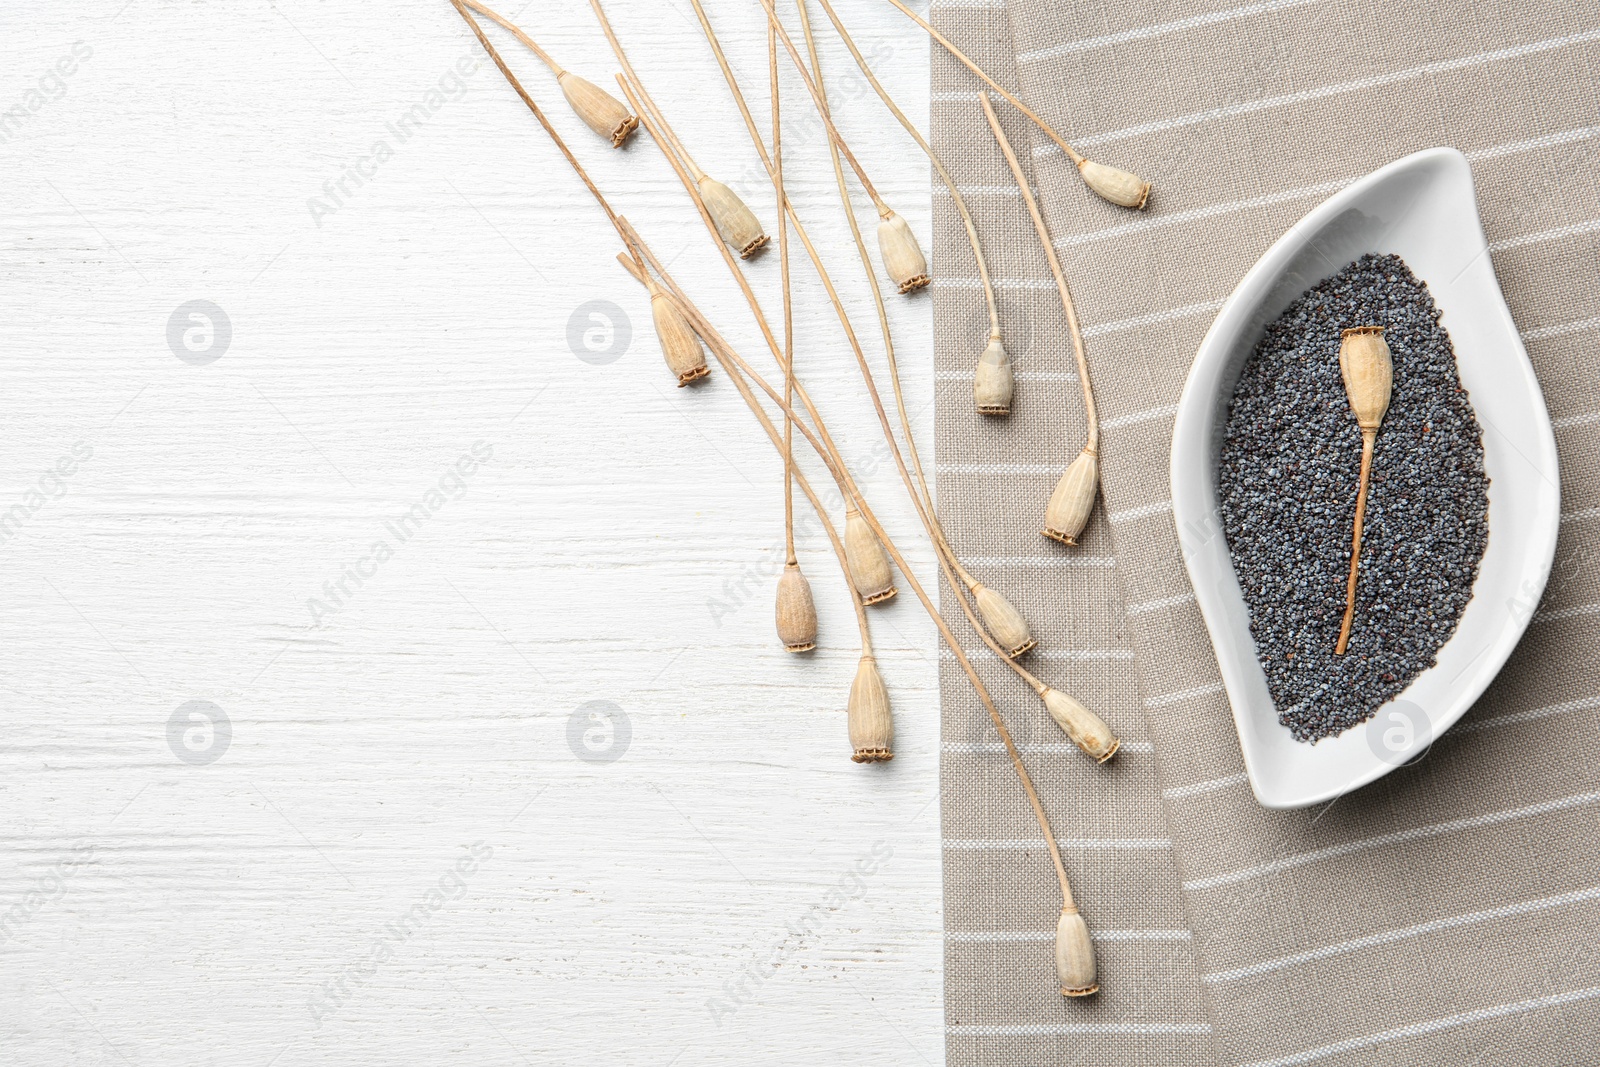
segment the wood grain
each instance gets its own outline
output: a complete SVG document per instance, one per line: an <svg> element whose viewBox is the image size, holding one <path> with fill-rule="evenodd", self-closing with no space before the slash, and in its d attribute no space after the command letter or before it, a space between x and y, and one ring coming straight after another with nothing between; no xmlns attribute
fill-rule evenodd
<svg viewBox="0 0 1600 1067"><path fill-rule="evenodd" d="M814 524L798 540L822 619L818 652L788 656L773 636L772 594L783 557L780 467L726 379L676 390L650 335L647 299L619 268L603 220L445 0L374 5L93 0L83 5L11 5L0 16L7 52L0 106L26 109L0 140L8 219L0 296L0 518L0 584L5 599L0 760L0 1058L9 1064L396 1064L937 1062L943 1056L934 631L909 596L873 614L879 656L897 715L897 759L887 767L851 765L843 711L857 652L842 580ZM722 265L648 137L617 153L579 124L536 59L495 37L607 191L758 365L772 367ZM608 6L639 70L704 165L738 188L770 226L773 199L686 4L612 0ZM808 266L797 262L799 365L884 518L932 575L840 335ZM929 245L928 169L823 33L839 123L885 194ZM821 138L793 72L785 75L789 189L842 280L865 338L872 322ZM853 3L846 12L907 112L926 121L928 54L921 32L885 4ZM582 0L522 9L522 24L568 68L607 85L615 66ZM932 427L931 306L925 294L892 306L918 426ZM757 4L708 4L748 90L765 108L765 33ZM220 307L232 334L219 359L190 363L168 346L168 318L193 299ZM569 318L590 300L612 301L633 337L614 362L586 363L568 345ZM614 762L581 760L582 735L597 700L625 714L632 737ZM232 738L213 762L204 720L169 722L191 700L221 709ZM776 305L778 262L770 253L745 268Z"/></svg>

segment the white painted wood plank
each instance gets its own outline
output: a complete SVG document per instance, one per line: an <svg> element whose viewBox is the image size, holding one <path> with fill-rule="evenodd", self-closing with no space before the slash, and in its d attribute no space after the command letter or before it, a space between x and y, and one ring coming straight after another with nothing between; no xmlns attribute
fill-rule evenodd
<svg viewBox="0 0 1600 1067"><path fill-rule="evenodd" d="M771 631L771 576L783 553L777 464L726 379L677 391L661 366L641 294L615 263L602 218L444 0L361 3L90 0L81 5L7 5L0 110L43 102L0 132L6 215L0 296L0 510L25 505L1 543L0 751L0 1058L9 1064L394 1064L939 1062L943 1059L934 635L910 596L872 616L897 715L899 758L882 769L849 764L842 711L856 646L843 588L820 533L800 545L822 609L822 650L805 661L781 653ZM496 36L603 186L759 366L758 334L656 149L645 137L616 154L577 124L537 62ZM764 220L775 217L738 118L683 0L609 0L637 66L704 166L740 181ZM868 462L879 438L842 339L809 269L798 262L800 363L847 452ZM883 191L928 242L928 171L874 100L846 86L848 55L829 44L843 127ZM790 144L791 192L836 269L871 352L877 331L836 201L824 143L813 125ZM908 113L927 113L927 44L888 4L844 5ZM571 68L600 82L616 68L582 0L524 6L522 22ZM912 406L931 450L931 312L927 296L892 305ZM578 360L565 339L573 310L595 298L617 303L633 327L627 351L605 366ZM223 308L232 336L220 359L194 366L168 349L168 317L191 299ZM227 751L206 766L183 763L169 746L168 721L188 701L212 702L232 725ZM765 38L758 5L707 4L765 116ZM579 760L568 741L571 717L594 700L625 713L632 739L612 763ZM930 578L905 497L880 459L868 490ZM307 206L382 139L394 153L318 220ZM369 573L317 627L306 604L356 564ZM442 483L445 502L405 541L386 527ZM389 127L436 88L445 99L404 142ZM776 298L777 259L746 268L762 295ZM493 453L457 486L448 473L476 447Z"/></svg>

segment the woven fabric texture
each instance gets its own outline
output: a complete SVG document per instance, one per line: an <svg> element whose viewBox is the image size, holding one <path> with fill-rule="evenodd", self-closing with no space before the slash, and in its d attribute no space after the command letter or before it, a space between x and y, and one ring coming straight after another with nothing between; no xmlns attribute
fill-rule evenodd
<svg viewBox="0 0 1600 1067"><path fill-rule="evenodd" d="M1586 933L1600 923L1600 769L1590 753L1600 724L1600 287L1593 282L1600 262L1600 8L1557 0L1225 1L1012 0L934 6L935 23L1091 157L1135 169L1157 184L1148 211L1135 215L1089 197L1064 154L1009 113L1006 121L1030 165L1084 323L1104 428L1102 507L1082 549L1055 547L1036 533L1051 483L1082 441L1081 408L1049 275L975 99L977 82L934 47L935 144L969 193L1019 353L1018 410L1001 426L978 421L964 381L980 346L981 297L956 214L943 194L935 242L940 503L959 545L1039 623L1044 673L1097 708L1129 743L1108 770L1068 752L1026 691L997 682L1033 752L1091 927L1112 934L1099 942L1106 993L1093 1005L1050 998L1046 940L1054 902L1047 863L1002 756L988 754L981 713L953 669L944 671L948 1049L951 1064L1216 1062L1255 1066L1589 1064L1600 1011L1600 952ZM1185 572L1170 507L1168 465L1174 408L1195 351L1221 302L1270 243L1325 196L1385 163L1438 144L1460 148L1470 159L1495 268L1532 357L1557 429L1564 514L1554 576L1520 647L1488 693L1422 760L1329 805L1290 814L1260 808L1250 791L1214 657Z"/></svg>

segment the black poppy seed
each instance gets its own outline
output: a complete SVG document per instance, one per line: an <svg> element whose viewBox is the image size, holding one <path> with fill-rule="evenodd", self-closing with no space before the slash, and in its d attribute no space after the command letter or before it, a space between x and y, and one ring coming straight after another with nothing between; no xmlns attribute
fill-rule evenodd
<svg viewBox="0 0 1600 1067"><path fill-rule="evenodd" d="M1487 541L1487 488L1481 430L1458 376L1454 351L1430 292L1397 255L1366 255L1309 289L1268 326L1248 360L1232 400L1217 478L1223 527L1248 608L1256 649L1282 723L1300 741L1312 742L1360 725L1434 663L1468 603ZM1354 629L1346 656L1333 655L1343 612L1362 441L1337 367L1342 328L1382 324L1394 366L1394 392L1376 446L1363 542Z"/></svg>

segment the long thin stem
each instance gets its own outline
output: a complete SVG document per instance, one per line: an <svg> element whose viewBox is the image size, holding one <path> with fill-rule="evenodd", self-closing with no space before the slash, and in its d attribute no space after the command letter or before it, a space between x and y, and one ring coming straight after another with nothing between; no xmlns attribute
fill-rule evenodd
<svg viewBox="0 0 1600 1067"><path fill-rule="evenodd" d="M880 326L890 378L900 424L925 510L931 521L930 531L946 553L954 555L940 523L920 459L904 401L890 325L881 287L852 204L837 144L830 139L829 148L841 203L869 285ZM822 92L815 103L831 119L819 55L804 0L796 0L812 73ZM773 31L775 20L769 20L769 33ZM964 581L971 578L963 572Z"/></svg>
<svg viewBox="0 0 1600 1067"><path fill-rule="evenodd" d="M788 367L788 363L767 317L748 280L721 239L693 178L678 155L681 145L648 92L629 76L623 75L618 80L627 99L660 147L701 216L708 233L716 237L725 263L753 314L771 353L782 369ZM796 377L793 381L795 392L828 447L842 457L807 391ZM841 488L848 496L855 487L854 477L841 462L840 468ZM820 260L796 216L795 229L816 263ZM865 363L858 343L853 342L858 358ZM825 286L833 297L831 282L824 276Z"/></svg>
<svg viewBox="0 0 1600 1067"><path fill-rule="evenodd" d="M932 518L931 513L925 513L922 499L911 487L910 476L890 425L862 346L827 269L792 204L777 184L777 169L760 136L741 89L726 60L718 40L697 0L691 0L700 16L702 27L716 55L737 107L744 119L753 144L775 186L783 212L791 220L817 272L855 356L891 452L912 496L914 507L925 522ZM774 12L768 6L769 28L783 36L782 26L777 24ZM759 323L765 321L763 312L750 294L748 298ZM655 112L654 104L640 88L641 94ZM674 136L662 117L662 123L669 138ZM801 76L806 77L804 65L796 62ZM740 273L742 288L750 292ZM868 272L876 286L876 277L869 268ZM830 117L823 113L824 123L831 123ZM830 143L842 143L842 138Z"/></svg>
<svg viewBox="0 0 1600 1067"><path fill-rule="evenodd" d="M507 19L475 0L462 0L466 5L504 28L548 66L553 74L559 78L565 71L553 58L523 31Z"/></svg>
<svg viewBox="0 0 1600 1067"><path fill-rule="evenodd" d="M792 407L794 342L792 295L787 235L788 229L786 212L779 210L779 248L784 324L785 402ZM768 57L772 120L773 157L775 165L775 182L781 203L784 199L781 110L775 35L769 26L768 37ZM792 446L792 421L786 416L784 427L785 497L785 539L788 565L796 564L793 527L793 495L790 475L793 469Z"/></svg>
<svg viewBox="0 0 1600 1067"><path fill-rule="evenodd" d="M853 497L864 518L888 551L978 694L1003 742L1043 834L1057 874L1065 908L1076 907L1070 884L1053 830L1020 753L991 696L960 644L903 555L857 491ZM677 305L708 344L731 379L737 370L748 376L775 402L785 407L785 415L793 415L777 394L721 337L706 318L686 299L675 281L645 244L640 240L638 251L678 300ZM821 440L802 422L796 419L796 427L827 463L827 450ZM767 425L765 413L758 411L758 417ZM623 226L631 235L632 231L624 218Z"/></svg>
<svg viewBox="0 0 1600 1067"><path fill-rule="evenodd" d="M822 92L806 72L806 67L796 47L779 21L771 0L759 0L768 15L770 24L775 26L778 34L816 105L832 144L842 153L851 166L882 218L888 218L892 211L878 194L862 166L854 155L833 123ZM699 11L699 0L690 0ZM701 16L702 24L707 25L702 11Z"/></svg>
<svg viewBox="0 0 1600 1067"><path fill-rule="evenodd" d="M840 454L828 436L820 416L796 380L795 389L818 426L815 434L796 415L791 405L771 389L725 342L706 318L690 303L673 278L626 221L614 212L555 130L498 57L478 26L461 5L461 0L452 0L507 78L540 120L546 131L562 150L562 154L582 179L629 247L629 254L642 272L645 259L670 290L679 307L711 349L732 380L742 383L733 373L735 367L760 385L763 391L781 407L784 417L798 429L831 470ZM846 469L833 469L832 473L847 498L851 499L897 565L976 691L1005 747L1042 832L1057 875L1065 909L1075 908L1072 891L1056 838L1046 813L1019 751L992 698L961 645L916 577L908 562L877 519ZM715 230L696 189L685 184L690 196L700 213L714 242L735 274L743 279ZM842 546L817 499L796 469L795 474L828 529L841 565L845 565ZM990 639L968 607L964 598L959 599L969 622L1000 659L1009 663L1001 649ZM765 413L749 394L741 389L742 394L771 438L776 441L777 435ZM858 598L852 593L864 642L868 641L865 614ZM606 31L626 68L626 61L606 22ZM760 308L747 285L742 288L748 303ZM1023 672L1038 692L1041 687L1037 680ZM604 22L597 0L590 1ZM770 331L765 331L770 345ZM789 374L787 361L784 368Z"/></svg>
<svg viewBox="0 0 1600 1067"><path fill-rule="evenodd" d="M809 501L822 524L836 555L858 622L863 654L872 655L869 623L862 600L850 580L844 545L824 505L801 470L793 462L787 428L793 425L792 411L785 411L786 431L784 437L779 438L768 417L735 367L720 354L719 347L726 348L725 342L718 336L716 344L706 340L713 352L786 461L789 474ZM631 244L638 236L630 229L622 234L629 251L618 255L619 262L643 285L650 286L652 282ZM679 306L688 302L680 292L668 295ZM685 314L691 322L704 317L695 309L693 315Z"/></svg>
<svg viewBox="0 0 1600 1067"><path fill-rule="evenodd" d="M642 284L649 284L643 263L632 249L624 224L563 139L503 60L480 26L465 7L472 0L451 1L514 90L534 115L615 228L626 251L618 257L623 266ZM834 547L857 618L863 649L868 654L871 650L870 634L864 608L851 580L842 542L824 506L800 471L792 462L792 454L785 452L790 472L814 507ZM792 539L789 546L789 562L794 560ZM786 412L786 419L792 423L792 417Z"/></svg>
<svg viewBox="0 0 1600 1067"><path fill-rule="evenodd" d="M1361 547L1366 507L1377 429L1362 429L1363 445L1360 469L1358 495L1355 513L1350 566L1347 583L1347 604L1334 654L1343 656L1347 649L1355 612Z"/></svg>
<svg viewBox="0 0 1600 1067"><path fill-rule="evenodd" d="M642 87L642 81L638 76L628 59L599 0L590 0L590 5L614 53L623 69L623 73L629 80ZM705 174L683 146L679 143L676 149L690 173L697 183Z"/></svg>
<svg viewBox="0 0 1600 1067"><path fill-rule="evenodd" d="M890 3L915 22L954 57L1031 120L1066 153L1075 165L1082 166L1085 159L1039 116L993 79L920 16L899 0L889 0Z"/></svg>
<svg viewBox="0 0 1600 1067"><path fill-rule="evenodd" d="M1084 342L1077 313L1045 222L1015 153L989 102L986 94L980 93L979 98L988 122L1012 172L1035 227L1059 293L1068 323L1084 398L1088 431L1087 449L1098 456L1100 436L1099 420L1090 379Z"/></svg>
<svg viewBox="0 0 1600 1067"><path fill-rule="evenodd" d="M486 36L481 26L467 9L467 5L478 7L470 0L451 0L452 4L470 27L480 43L512 88L529 109L556 145L569 164L602 208L615 229L618 227L618 217L544 113L509 68L497 50ZM618 228L619 238L622 231Z"/></svg>
<svg viewBox="0 0 1600 1067"><path fill-rule="evenodd" d="M878 80L828 0L818 0L868 82L888 109L923 150L949 191L963 220L968 239L974 254L989 313L991 339L999 339L1001 335L996 297L973 219L955 181L916 126L903 112ZM811 34L808 20L804 19L805 0L796 0L801 8L809 48L811 48ZM819 84L822 77L818 68Z"/></svg>
<svg viewBox="0 0 1600 1067"><path fill-rule="evenodd" d="M944 536L930 501L924 504L927 493L925 479L919 494L901 453L872 374L848 316L827 271L791 204L780 195L817 271L854 352L871 400L900 476L934 548L937 559L961 609L976 633L998 658L1042 696L1047 686L1013 659L993 639L974 612L962 590L964 584L969 591L976 582L961 565ZM725 61L721 65L730 90L743 117L753 143L770 176L775 170L737 81ZM757 320L764 323L764 314L740 271L724 249L724 258L735 275ZM708 21L701 21L715 52L722 52ZM630 95L630 103L643 115L644 108ZM690 198L698 200L698 193L685 182ZM807 407L815 423L822 423L814 408ZM769 25L777 21L769 6ZM901 419L910 439L908 420ZM823 437L833 445L824 428ZM797 63L803 78L805 70ZM670 138L670 128L664 132Z"/></svg>

